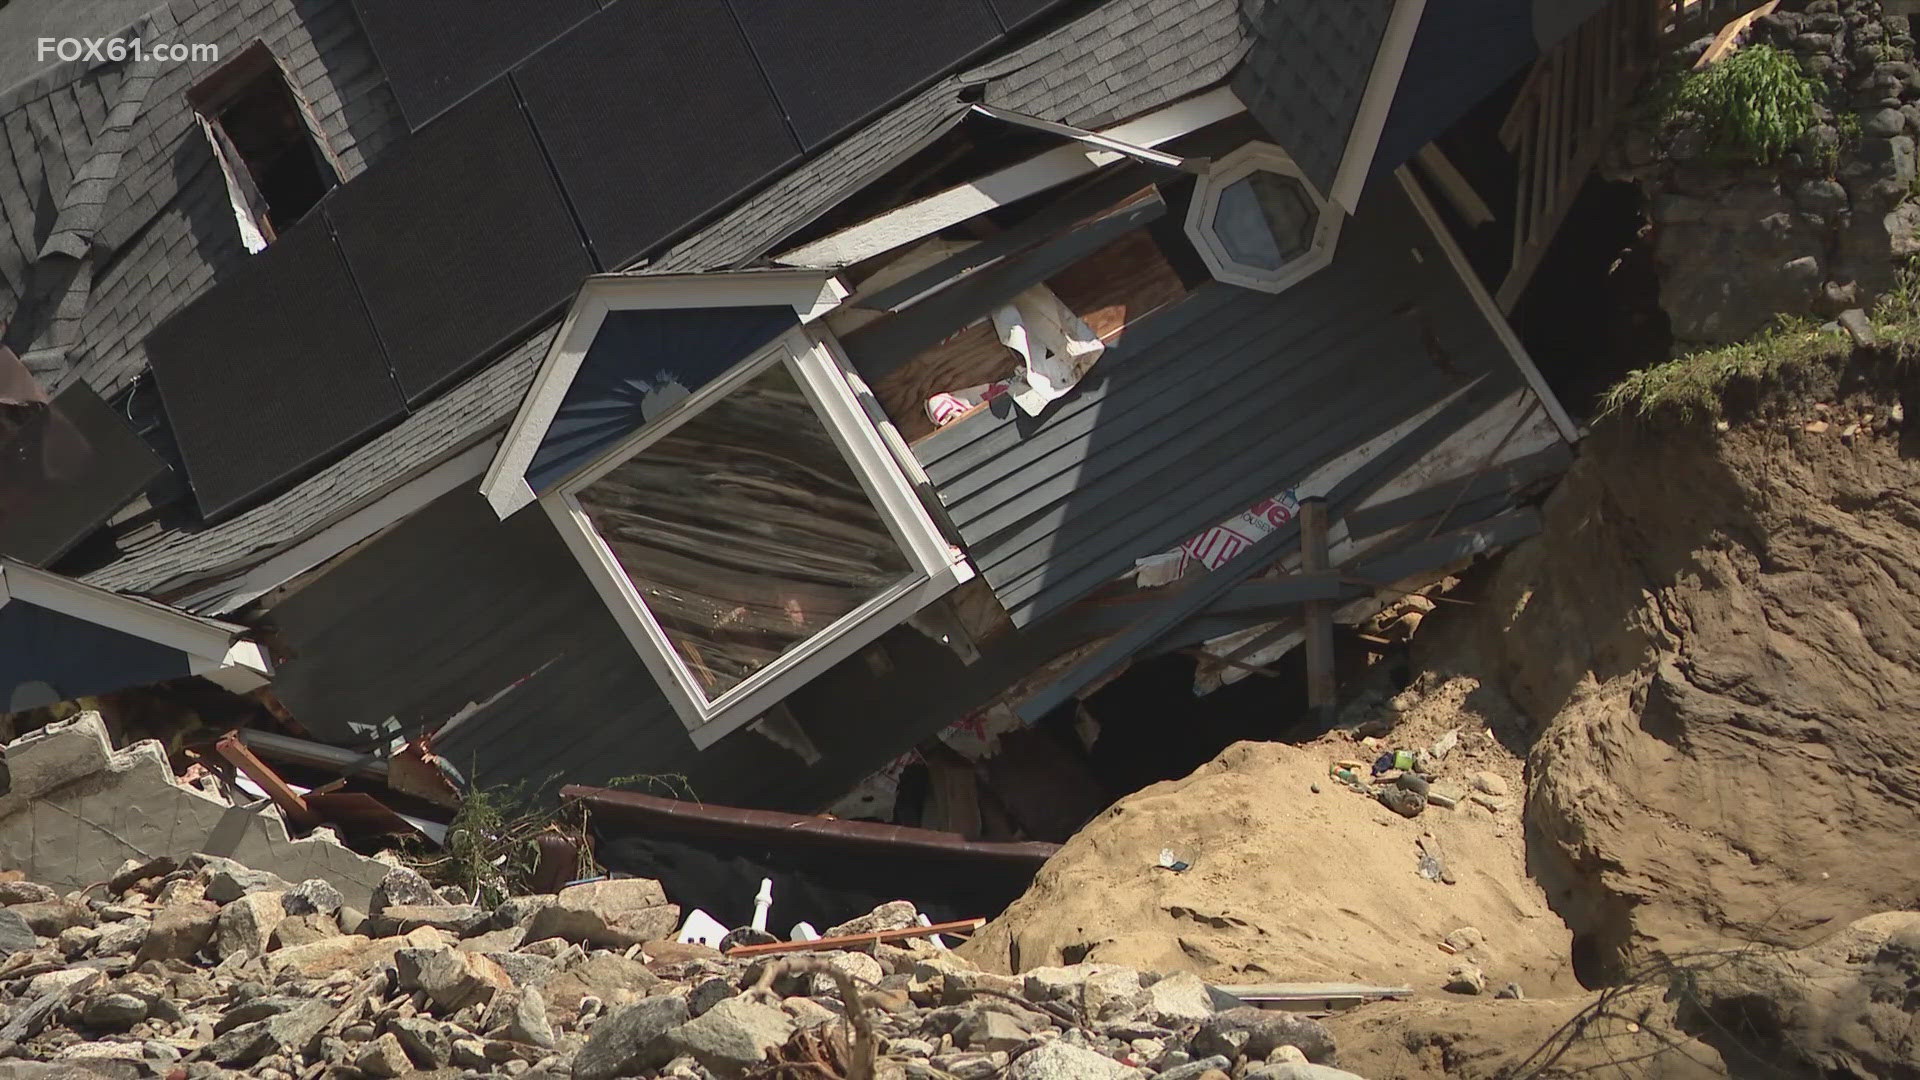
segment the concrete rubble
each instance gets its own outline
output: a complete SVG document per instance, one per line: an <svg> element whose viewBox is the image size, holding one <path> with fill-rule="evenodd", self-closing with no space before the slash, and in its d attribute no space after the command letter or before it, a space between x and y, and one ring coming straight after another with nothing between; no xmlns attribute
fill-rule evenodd
<svg viewBox="0 0 1920 1080"><path fill-rule="evenodd" d="M12 773L12 790L0 799L0 865L60 891L76 889L110 878L123 862L170 858L180 862L200 852L223 856L289 883L316 879L329 884L351 905L365 910L389 866L346 849L324 833L293 840L278 812L269 807L239 807L176 779L160 744L146 739L116 751L100 714L88 712L30 733L8 745L5 754Z"/></svg>
<svg viewBox="0 0 1920 1080"><path fill-rule="evenodd" d="M928 941L746 959L671 940L673 908L655 881L620 879L570 887L558 897L520 897L487 911L447 901L400 868L372 890L374 909L361 914L320 881L289 882L219 857L134 859L91 888L65 891L18 879L0 883L0 1058L0 1074L188 1078L249 1076L270 1080L414 1076L615 1078L870 1077L1047 1080L1273 1080L1350 1077L1333 1067L1333 1038L1312 1018L1246 1007L1188 974L1160 977L1111 963L1044 968L1019 976L994 975ZM881 927L917 914L897 901L854 923ZM659 938L624 944L645 929Z"/></svg>

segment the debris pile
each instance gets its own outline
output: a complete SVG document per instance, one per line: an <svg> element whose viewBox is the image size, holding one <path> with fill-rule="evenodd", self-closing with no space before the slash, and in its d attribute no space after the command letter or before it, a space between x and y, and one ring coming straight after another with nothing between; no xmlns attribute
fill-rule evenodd
<svg viewBox="0 0 1920 1080"><path fill-rule="evenodd" d="M67 894L25 880L0 881L0 1055L51 1064L50 1076L328 1078L438 1076L763 1078L868 1080L875 1077L1041 1080L1226 1080L1350 1077L1328 1067L1336 1049L1322 1024L1299 1015L1248 1007L1187 973L1158 977L1112 963L1043 968L1018 976L985 973L935 940L871 941L858 951L819 951L825 941L776 946L777 955L740 957L674 939L681 913L648 878L612 879L568 886L555 895L514 897L490 909L443 896L411 869L393 868L362 914L322 879L292 883L223 858L198 854L179 866L171 858L129 863L108 882ZM825 933L893 936L919 923L911 904L898 901Z"/></svg>

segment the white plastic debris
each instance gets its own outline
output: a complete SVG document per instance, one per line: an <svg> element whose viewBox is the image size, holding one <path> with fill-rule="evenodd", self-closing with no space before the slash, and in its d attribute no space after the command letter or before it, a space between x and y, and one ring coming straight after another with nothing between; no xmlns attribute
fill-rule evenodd
<svg viewBox="0 0 1920 1080"><path fill-rule="evenodd" d="M727 928L703 910L695 908L687 916L674 940L684 944L697 944L716 946L728 932Z"/></svg>
<svg viewBox="0 0 1920 1080"><path fill-rule="evenodd" d="M763 877L754 901L754 910L750 925L754 930L765 932L772 901L772 881Z"/></svg>
<svg viewBox="0 0 1920 1080"><path fill-rule="evenodd" d="M941 950L948 950L949 947L940 935L930 935L926 938L932 945ZM925 913L917 914L917 924L924 927L933 925L930 919Z"/></svg>
<svg viewBox="0 0 1920 1080"><path fill-rule="evenodd" d="M1022 363L1007 392L1027 415L1039 415L1049 403L1068 393L1105 350L1105 343L1049 289L1042 285L1030 288L993 313L992 318L999 340L1022 357Z"/></svg>

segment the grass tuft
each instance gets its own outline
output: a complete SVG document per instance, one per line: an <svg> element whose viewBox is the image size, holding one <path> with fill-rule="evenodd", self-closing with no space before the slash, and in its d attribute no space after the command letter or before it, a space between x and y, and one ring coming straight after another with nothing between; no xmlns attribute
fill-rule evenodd
<svg viewBox="0 0 1920 1080"><path fill-rule="evenodd" d="M1604 417L1620 416L1648 420L1668 419L1683 422L1721 416L1725 390L1737 381L1769 379L1787 368L1838 350L1835 336L1807 318L1782 318L1767 330L1747 341L1693 351L1652 367L1632 371L1602 396L1600 414Z"/></svg>
<svg viewBox="0 0 1920 1080"><path fill-rule="evenodd" d="M1812 361L1842 356L1853 348L1844 333L1824 329L1811 317L1781 317L1767 330L1746 341L1696 350L1651 367L1630 372L1601 397L1600 416L1683 423L1722 417L1728 388L1737 384L1762 385ZM1881 344L1897 348L1903 362L1920 343L1920 258L1914 258L1896 272L1893 285L1877 301L1871 316L1875 336Z"/></svg>

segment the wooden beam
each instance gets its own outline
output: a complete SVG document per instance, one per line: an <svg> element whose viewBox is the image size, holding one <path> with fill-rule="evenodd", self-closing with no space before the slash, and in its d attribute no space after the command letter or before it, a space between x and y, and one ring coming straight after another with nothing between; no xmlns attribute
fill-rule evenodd
<svg viewBox="0 0 1920 1080"><path fill-rule="evenodd" d="M318 826L322 821L300 794L296 792L273 770L252 753L236 732L228 732L215 745L216 751L237 769L253 780L286 815L290 820L307 827Z"/></svg>
<svg viewBox="0 0 1920 1080"><path fill-rule="evenodd" d="M1475 228L1495 220L1494 212L1467 179L1435 143L1429 143L1417 153L1415 160L1464 221L1468 228Z"/></svg>
<svg viewBox="0 0 1920 1080"><path fill-rule="evenodd" d="M1334 666L1332 604L1323 598L1305 602L1305 633L1308 703L1322 720L1330 720L1337 701L1337 686ZM1309 574L1324 572L1330 568L1327 509L1324 498L1314 497L1300 501L1302 551L1302 572Z"/></svg>
<svg viewBox="0 0 1920 1080"><path fill-rule="evenodd" d="M1299 516L1245 549L1193 585L1167 599L1021 703L1017 712L1027 724L1036 723L1057 707L1127 663L1184 622L1206 610L1235 587L1289 550L1299 534ZM1483 375L1462 389L1430 416L1333 485L1324 496L1332 509L1340 513L1358 504L1490 406L1492 394Z"/></svg>
<svg viewBox="0 0 1920 1080"><path fill-rule="evenodd" d="M1695 70L1704 69L1719 61L1734 50L1737 39L1756 20L1771 13L1777 8L1779 0L1769 0L1756 8L1734 19L1721 28L1712 42L1693 65Z"/></svg>

